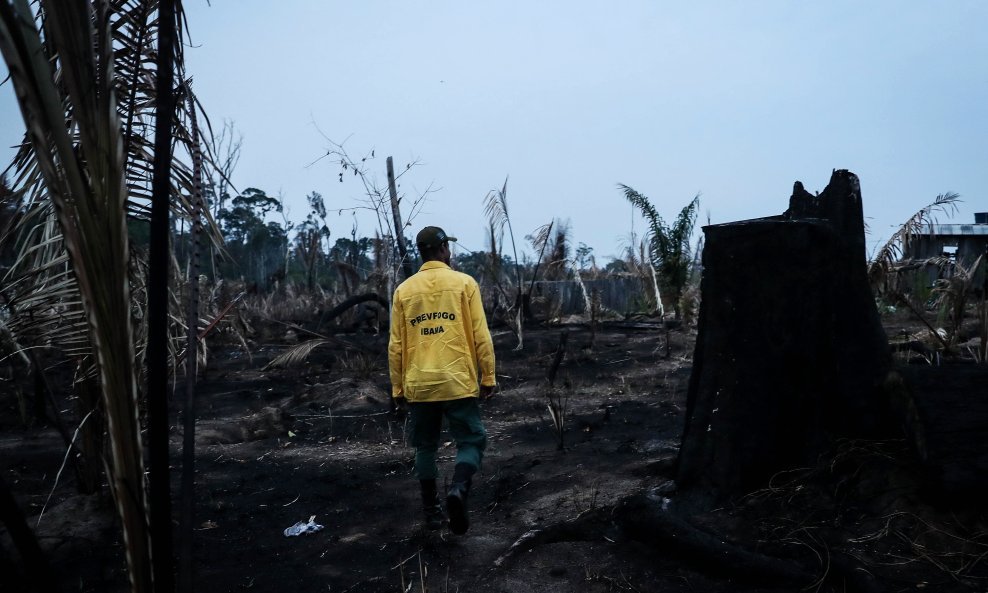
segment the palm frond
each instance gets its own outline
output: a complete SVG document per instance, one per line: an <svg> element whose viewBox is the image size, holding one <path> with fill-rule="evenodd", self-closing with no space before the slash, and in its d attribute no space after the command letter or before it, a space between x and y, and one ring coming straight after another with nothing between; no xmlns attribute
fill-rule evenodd
<svg viewBox="0 0 988 593"><path fill-rule="evenodd" d="M560 280L565 278L567 274L566 270L569 266L571 249L569 240L570 230L570 223L557 220L555 226L555 233L548 245L547 277L553 279Z"/></svg>
<svg viewBox="0 0 988 593"><path fill-rule="evenodd" d="M502 190L490 190L485 198L485 213L492 228L496 229L500 231L507 225L512 246L516 275L516 284L519 291L521 290L521 273L520 264L518 260L517 251L506 198L507 190L508 176L507 175L501 189Z"/></svg>
<svg viewBox="0 0 988 593"><path fill-rule="evenodd" d="M644 239L647 243L651 245L655 237L666 235L666 226L664 221L647 197L628 186L620 182L618 186L629 202L643 214L649 227Z"/></svg>
<svg viewBox="0 0 988 593"><path fill-rule="evenodd" d="M936 222L936 213L940 213L950 216L956 213L958 208L957 204L961 201L959 194L952 192L947 192L937 196L933 202L923 207L906 220L877 252L869 266L868 273L872 286L876 287L884 282L890 272L906 251L916 236L923 234L926 229Z"/></svg>
<svg viewBox="0 0 988 593"><path fill-rule="evenodd" d="M26 138L12 164L16 186L24 197L24 213L12 235L22 245L16 267L8 272L2 288L8 299L38 316L19 329L40 341L57 340L73 355L93 362L99 374L111 445L111 484L122 523L133 590L150 590L149 551L140 428L137 415L134 333L131 323L131 298L127 211L137 216L146 211L153 151L147 139L154 103L153 48L145 41L151 38L153 1L41 2L42 18L33 14L27 0L0 1L0 49L9 68L26 127ZM192 178L187 166L174 168L173 184L179 196L191 195ZM177 200L178 211L190 212L188 200Z"/></svg>
<svg viewBox="0 0 988 593"><path fill-rule="evenodd" d="M105 74L105 84L111 84L115 93L118 117L117 124L123 128L122 136L125 164L126 208L129 219L148 221L149 215L153 146L149 136L153 126L155 49L151 43L157 32L157 21L154 17L154 2L142 0L113 0L100 22L107 24L113 36L112 57L104 44L98 48L103 59L113 64ZM41 293L48 282L46 268L58 259L67 258L61 230L49 197L51 190L45 182L45 171L52 172L48 162L35 151L29 135L6 171L12 172L23 203L22 213L14 225L7 229L0 241L21 246L22 251L4 283L17 276L22 294ZM172 170L173 199L170 206L175 220L193 219L192 199L194 185L192 172L182 160L175 160ZM190 100L180 102L175 126L178 146L188 152L204 138L189 127L197 100L186 81L180 86ZM66 107L69 143L84 154L84 141L94 135L87 132L85 139L79 129L93 120L73 101L61 101ZM69 87L60 81L71 75L78 85L78 77L70 72L78 60L70 62L60 59L55 52L55 78L58 89ZM214 220L207 216L205 221L207 241L221 251L222 236ZM37 229L42 227L52 231L39 240ZM55 331L49 338L57 347L60 333ZM106 11L106 2L97 2L93 5ZM45 47L54 51L54 42L49 43L45 37ZM52 29L48 36L60 35L61 29Z"/></svg>
<svg viewBox="0 0 988 593"><path fill-rule="evenodd" d="M496 254L500 253L503 242L503 231L499 232L495 225L489 221L487 227L487 234L485 238L486 246L488 247L488 251L492 254Z"/></svg>
<svg viewBox="0 0 988 593"><path fill-rule="evenodd" d="M538 271L542 261L546 247L548 243L555 220L548 223L537 228L532 234L527 237L529 239L534 250L538 251L538 256L534 267L531 281L529 285L528 293L531 294L538 275Z"/></svg>
<svg viewBox="0 0 988 593"><path fill-rule="evenodd" d="M525 237L530 243L534 251L538 252L543 250L551 235L551 230L553 226L553 221L537 228L530 234Z"/></svg>
<svg viewBox="0 0 988 593"><path fill-rule="evenodd" d="M271 360L262 370L269 370L275 368L285 368L297 365L305 361L314 349L320 346L331 343L331 340L319 339L316 339L301 343L293 347Z"/></svg>
<svg viewBox="0 0 988 593"><path fill-rule="evenodd" d="M698 193L691 202L685 207L681 211L674 222L669 232L670 238L670 242L680 247L684 252L688 252L690 248L689 242L693 232L698 212L700 195Z"/></svg>
<svg viewBox="0 0 988 593"><path fill-rule="evenodd" d="M495 190L490 190L484 199L485 214L492 228L501 233L508 220L506 199L504 191L499 192Z"/></svg>

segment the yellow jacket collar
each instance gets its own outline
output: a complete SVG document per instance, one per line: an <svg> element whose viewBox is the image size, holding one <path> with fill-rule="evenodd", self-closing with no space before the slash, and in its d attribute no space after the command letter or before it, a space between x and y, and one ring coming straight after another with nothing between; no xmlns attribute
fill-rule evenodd
<svg viewBox="0 0 988 593"><path fill-rule="evenodd" d="M448 265L440 261L435 260L425 262L421 267L419 271L422 271L436 269L451 269Z"/></svg>

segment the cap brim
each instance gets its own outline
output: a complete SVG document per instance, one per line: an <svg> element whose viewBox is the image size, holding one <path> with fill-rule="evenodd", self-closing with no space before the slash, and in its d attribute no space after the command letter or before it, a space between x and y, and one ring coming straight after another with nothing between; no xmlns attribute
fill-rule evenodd
<svg viewBox="0 0 988 593"><path fill-rule="evenodd" d="M457 238L452 236L447 236L445 240L448 241L452 242L456 242L457 240Z"/></svg>

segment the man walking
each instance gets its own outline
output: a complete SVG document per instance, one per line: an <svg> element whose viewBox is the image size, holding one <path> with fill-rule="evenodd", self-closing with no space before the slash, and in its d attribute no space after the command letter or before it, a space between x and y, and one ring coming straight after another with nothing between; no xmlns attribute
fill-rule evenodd
<svg viewBox="0 0 988 593"><path fill-rule="evenodd" d="M419 271L399 285L393 294L389 349L389 363L393 397L397 406L409 409L411 442L415 449L415 473L420 482L426 527L438 530L444 518L437 491L438 470L436 460L443 417L457 446L456 463L446 502L451 532L464 534L469 527L467 501L473 474L479 469L486 444L486 432L480 415L479 400L491 398L495 384L495 357L477 282L471 276L451 270L449 241L457 241L438 227L427 226L418 233L416 243L424 262Z"/></svg>

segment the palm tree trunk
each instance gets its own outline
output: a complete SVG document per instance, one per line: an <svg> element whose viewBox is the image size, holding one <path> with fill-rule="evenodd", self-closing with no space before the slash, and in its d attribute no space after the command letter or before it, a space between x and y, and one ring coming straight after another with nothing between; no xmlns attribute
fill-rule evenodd
<svg viewBox="0 0 988 593"><path fill-rule="evenodd" d="M196 418L195 397L197 370L199 302L200 238L202 226L200 217L203 209L202 190L202 155L199 143L199 135L194 102L189 95L188 106L192 124L194 196L193 194L194 216L191 232L192 238L189 278L189 292L187 318L186 373L186 396L183 423L183 443L180 521L179 592L190 593L194 590L193 562L193 535L195 480L195 422Z"/></svg>
<svg viewBox="0 0 988 593"><path fill-rule="evenodd" d="M174 0L160 0L159 5L159 41L157 67L157 101L155 119L155 151L153 172L149 264L147 369L148 373L149 481L150 530L152 542L152 570L155 590L164 593L174 592L168 433L168 410L167 393L168 371L167 333L168 311L169 217L172 121L175 111L173 84L174 54L176 25Z"/></svg>

